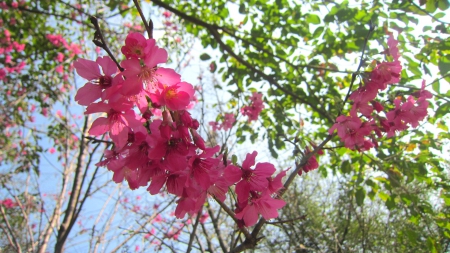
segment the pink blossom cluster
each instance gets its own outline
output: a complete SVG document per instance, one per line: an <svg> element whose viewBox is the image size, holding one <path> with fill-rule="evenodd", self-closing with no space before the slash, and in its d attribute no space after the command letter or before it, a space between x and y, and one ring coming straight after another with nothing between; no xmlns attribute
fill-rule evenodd
<svg viewBox="0 0 450 253"><path fill-rule="evenodd" d="M8 209L12 208L18 205L16 202L9 198L7 198L3 200L0 200L0 206L4 206L7 210Z"/></svg>
<svg viewBox="0 0 450 253"><path fill-rule="evenodd" d="M80 45L75 43L71 43L69 46L68 42L65 39L61 34L47 34L46 37L53 45L57 47L62 46L70 52L69 57L73 57L74 56L82 53L81 47Z"/></svg>
<svg viewBox="0 0 450 253"><path fill-rule="evenodd" d="M0 9L4 9L5 10L11 8L15 9L19 8L20 5L21 7L25 6L26 2L25 0L20 0L19 2L15 1L11 2L9 6L5 1L0 2Z"/></svg>
<svg viewBox="0 0 450 253"><path fill-rule="evenodd" d="M209 124L213 129L213 131L217 131L222 129L226 131L232 128L234 124L236 121L235 117L233 113L225 113L221 124L217 122L213 121L209 122Z"/></svg>
<svg viewBox="0 0 450 253"><path fill-rule="evenodd" d="M300 176L304 173L307 173L318 168L319 166L318 160L316 155L314 155L310 157L306 163L298 173ZM307 147L306 146L305 156L311 153L311 150ZM324 154L323 150L319 150L317 153L318 156L320 156ZM314 148L317 146L313 143L311 143Z"/></svg>
<svg viewBox="0 0 450 253"><path fill-rule="evenodd" d="M342 115L336 118L336 123L330 128L329 133L332 134L336 129L338 135L345 144L346 148L361 150L367 150L373 147L378 147L378 143L376 137L380 138L385 134L389 137L394 136L396 132L406 130L410 126L415 128L427 115L428 99L432 97L431 93L425 90L425 81L423 81L422 88L419 92L415 92L405 100L402 98L397 98L392 102L396 107L386 112L383 105L376 100L379 92L386 89L389 84L399 83L402 67L399 60L400 55L397 47L398 43L391 34L388 40L388 53L394 60L390 62L383 61L377 65L366 80L364 85L353 91L349 97L353 102L349 116ZM379 113L384 112L386 118Z"/></svg>
<svg viewBox="0 0 450 253"><path fill-rule="evenodd" d="M79 59L73 63L78 75L89 81L76 93L75 100L81 105L87 106L85 114L103 113L104 117L96 117L88 133L97 136L108 133L114 145L111 150L107 150L103 160L97 165L105 166L114 173L113 180L118 183L126 180L131 189L146 187L150 194L158 194L162 189L179 197L174 215L180 219L187 213L192 215L200 211L208 195L223 202L230 187L236 184L236 192L239 202L235 214L247 226L254 225L259 214L268 219L277 217L277 210L283 206L285 202L276 198L276 192L282 187L281 180L285 173L272 178L275 171L274 165L267 163L258 163L254 169L249 168L254 164L256 152L249 154L241 167L233 165L221 155L215 155L221 150L219 146L208 148L198 132L199 123L187 110L194 97L194 89L191 84L181 81L180 75L172 69L158 66L167 61L168 55L164 49L157 47L155 39L145 39L141 33L129 33L121 50L127 59L121 62L122 73L110 57L100 57L95 61ZM159 109L162 117L156 116Z"/></svg>
<svg viewBox="0 0 450 253"><path fill-rule="evenodd" d="M8 73L20 73L24 69L26 65L26 61L17 62L13 62L11 54L14 51L18 53L22 52L25 48L25 44L21 44L15 41L11 41L11 32L5 28L3 31L3 35L0 39L0 56L5 60L1 62L3 66L0 66L0 81L6 81L6 77Z"/></svg>
<svg viewBox="0 0 450 253"><path fill-rule="evenodd" d="M262 94L257 92L253 92L251 97L250 98L251 103L248 105L241 108L241 112L244 116L248 116L248 121L255 121L257 120L259 115L264 108L264 106L262 98Z"/></svg>

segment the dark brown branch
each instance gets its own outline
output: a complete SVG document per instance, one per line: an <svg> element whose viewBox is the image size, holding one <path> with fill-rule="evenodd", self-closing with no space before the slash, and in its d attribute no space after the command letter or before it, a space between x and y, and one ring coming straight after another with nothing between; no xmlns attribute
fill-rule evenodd
<svg viewBox="0 0 450 253"><path fill-rule="evenodd" d="M86 143L84 138L80 138L79 152L75 169L75 174L74 176L72 189L67 207L64 213L64 218L58 230L57 238L55 246L55 252L59 253L64 251L64 245L72 228L75 221L77 217L77 207L81 192L82 176L83 178L82 167L85 154ZM88 127L88 117L85 117L85 120L82 133L83 135L86 134Z"/></svg>
<svg viewBox="0 0 450 253"><path fill-rule="evenodd" d="M94 26L96 31L95 34L93 42L96 46L100 47L106 51L110 57L115 63L121 72L125 71L123 70L125 69L121 67L117 60L108 47L98 23L98 19L96 17L92 16L90 16L90 20L91 22Z"/></svg>
<svg viewBox="0 0 450 253"><path fill-rule="evenodd" d="M196 230L198 226L202 211L201 209L197 214L197 216L195 222L193 226L193 230L190 235L188 245L188 249L187 247L186 253L190 253L190 252L192 249L192 245L196 232Z"/></svg>
<svg viewBox="0 0 450 253"><path fill-rule="evenodd" d="M234 212L225 204L219 200L215 198L214 198L217 202L222 208L236 223L237 225L238 220L235 216ZM240 230L245 236L248 240L252 239L252 237L247 229L248 228L242 227L241 226Z"/></svg>
<svg viewBox="0 0 450 253"><path fill-rule="evenodd" d="M289 223L300 220L304 220L306 219L306 215L305 215L295 218L287 220L278 221L274 222L265 222L268 224L274 225L278 224Z"/></svg>
<svg viewBox="0 0 450 253"><path fill-rule="evenodd" d="M91 141L95 144L96 143L105 143L109 145L115 144L111 141L107 141L99 139L94 138L96 137L85 136L85 138Z"/></svg>
<svg viewBox="0 0 450 253"><path fill-rule="evenodd" d="M343 102L343 105L341 109L338 114L339 115L341 114L348 99L352 90L354 83L358 74L364 63L364 58L365 52L369 37L374 30L376 28L375 27L371 20L370 23L370 27L368 33L365 38L363 48L361 54L360 61L357 69L352 75L352 77L349 89Z"/></svg>
<svg viewBox="0 0 450 253"><path fill-rule="evenodd" d="M227 247L226 247L222 237L220 231L218 223L218 217L214 217L214 215L212 211L210 206L208 204L208 213L212 222L214 229L215 232L219 242L219 244L223 252L225 252L227 251Z"/></svg>
<svg viewBox="0 0 450 253"><path fill-rule="evenodd" d="M149 37L151 40L153 37L153 23L151 19L150 20L148 24L147 22L141 8L140 7L138 0L133 0L134 3L144 24Z"/></svg>

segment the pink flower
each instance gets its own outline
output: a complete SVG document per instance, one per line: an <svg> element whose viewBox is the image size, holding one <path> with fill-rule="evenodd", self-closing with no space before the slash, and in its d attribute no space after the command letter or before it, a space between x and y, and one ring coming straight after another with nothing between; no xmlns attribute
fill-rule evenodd
<svg viewBox="0 0 450 253"><path fill-rule="evenodd" d="M268 182L267 178L271 177L276 170L273 164L267 163L260 163L256 164L255 169L249 168L255 164L255 157L257 156L257 152L255 151L252 153L247 154L246 158L242 164L241 171L241 175L242 181L238 182L235 188L235 191L238 196L238 200L241 202L249 197L249 191L262 191L268 187Z"/></svg>
<svg viewBox="0 0 450 253"><path fill-rule="evenodd" d="M63 63L64 58L64 54L60 52L59 51L55 59L56 60L61 63L62 61Z"/></svg>
<svg viewBox="0 0 450 253"><path fill-rule="evenodd" d="M98 57L96 61L92 61L81 58L74 62L74 66L78 74L89 82L79 89L74 99L81 105L89 105L101 97L106 95L105 89L107 89L121 81L121 76L117 76L117 78L114 78L114 75L119 71L113 60L110 57L107 56L103 57ZM100 65L102 69L102 72L100 72Z"/></svg>
<svg viewBox="0 0 450 253"><path fill-rule="evenodd" d="M171 70L157 69L156 64L165 63L167 60L168 56L166 51L156 46L155 41L152 39L147 41L147 45L146 54L142 66L140 60L136 58L132 58L122 61L122 66L124 70L123 74L126 78L126 82L123 87L123 95L136 95L141 89L145 88L150 91L153 91L156 87L157 81L157 77L173 79L174 77L179 79L179 75L174 72L172 73L166 73Z"/></svg>
<svg viewBox="0 0 450 253"><path fill-rule="evenodd" d="M65 45L63 46L68 46L67 42L66 41L63 37L63 36L59 34L57 35L47 34L46 37L53 45L58 46L61 44Z"/></svg>
<svg viewBox="0 0 450 253"><path fill-rule="evenodd" d="M419 99L421 98L424 99L429 99L433 97L433 96L429 91L425 90L425 85L426 83L424 79L422 82L421 90L413 93L412 95Z"/></svg>
<svg viewBox="0 0 450 253"><path fill-rule="evenodd" d="M245 106L241 108L241 112L244 116L248 116L249 118L249 122L257 120L258 117L264 107L262 99L262 95L261 93L253 92L252 96L250 98L251 102L249 106Z"/></svg>
<svg viewBox="0 0 450 253"><path fill-rule="evenodd" d="M338 136L342 139L344 139L349 132L360 128L361 124L361 120L357 117L349 116L340 115L342 116L337 117L336 122L329 130L329 134L332 134L337 128Z"/></svg>
<svg viewBox="0 0 450 253"><path fill-rule="evenodd" d="M56 67L55 70L57 73L63 73L64 72L63 65L60 65Z"/></svg>
<svg viewBox="0 0 450 253"><path fill-rule="evenodd" d="M376 98L378 91L377 92L378 85L373 81L369 81L369 83L357 89L358 90L353 91L349 97L349 99L354 101L355 103L360 102L365 103L363 102L368 102Z"/></svg>
<svg viewBox="0 0 450 253"><path fill-rule="evenodd" d="M253 226L257 221L260 213L263 217L263 218L267 220L278 217L278 210L285 206L286 202L280 199L273 199L266 190L262 193L258 194L254 192L251 192L251 197L248 204L245 205L241 211L236 213L236 219L242 219L246 227Z"/></svg>
<svg viewBox="0 0 450 253"><path fill-rule="evenodd" d="M402 68L402 67L399 61L394 61L396 62L381 62L383 63L377 65L375 69L371 72L371 76L370 76L372 80L376 80L380 85L377 87L381 90L384 90L386 88L386 84L390 84L397 83L400 81L400 75Z"/></svg>
<svg viewBox="0 0 450 253"><path fill-rule="evenodd" d="M216 158L211 157L220 150L219 146L213 147L215 148L206 149L202 154L193 156L189 159L188 163L190 170L190 175L189 180L192 181L201 187L202 190L207 190L212 184L217 176L213 168L217 166L220 161Z"/></svg>
<svg viewBox="0 0 450 253"><path fill-rule="evenodd" d="M394 58L394 61L398 61L398 60L400 56L398 46L398 41L394 39L393 35L391 33L388 39L388 42L387 42L389 50L389 54Z"/></svg>
<svg viewBox="0 0 450 253"><path fill-rule="evenodd" d="M274 178L271 177L267 178L269 183L268 188L268 189L271 194L276 193L274 194L278 194L279 190L281 190L283 187L282 179L286 174L287 170L283 170Z"/></svg>
<svg viewBox="0 0 450 253"><path fill-rule="evenodd" d="M86 109L85 115L86 114L101 112L106 112L108 117L101 117L96 119L93 123L89 131L89 134L97 136L106 133L108 130L111 138L119 149L126 145L128 137L128 133L130 132L129 128L137 127L141 125L141 122L137 118L134 111L132 109L132 104L127 103L121 104L107 104L103 102L99 102L90 104Z"/></svg>
<svg viewBox="0 0 450 253"><path fill-rule="evenodd" d="M4 200L0 200L0 205L2 205L6 208L9 209L14 207L18 204L12 200L13 199L7 198Z"/></svg>
<svg viewBox="0 0 450 253"><path fill-rule="evenodd" d="M221 128L221 126L218 122L212 121L208 123L212 128L214 132L215 131L222 129Z"/></svg>
<svg viewBox="0 0 450 253"><path fill-rule="evenodd" d="M235 117L233 113L225 113L224 120L222 124L222 127L225 131L232 128L232 127L235 122Z"/></svg>
<svg viewBox="0 0 450 253"><path fill-rule="evenodd" d="M136 32L132 32L130 33L129 33L125 40L125 44L126 45L121 48L122 53L126 56L127 59L132 58L138 58L143 59L146 54L147 42L145 38L142 34Z"/></svg>
<svg viewBox="0 0 450 253"><path fill-rule="evenodd" d="M303 167L298 173L300 175L304 174L302 173L304 172L306 173L313 170L318 168L319 166L318 161L317 163L317 158L314 156L313 156L309 158L307 162Z"/></svg>
<svg viewBox="0 0 450 253"><path fill-rule="evenodd" d="M176 111L177 110L182 110L186 109L190 102L193 96L195 91L192 85L186 82L180 82L174 85L166 86L162 86L162 91L156 91L156 93L151 93L150 96L153 102L161 106L167 106L168 109Z"/></svg>

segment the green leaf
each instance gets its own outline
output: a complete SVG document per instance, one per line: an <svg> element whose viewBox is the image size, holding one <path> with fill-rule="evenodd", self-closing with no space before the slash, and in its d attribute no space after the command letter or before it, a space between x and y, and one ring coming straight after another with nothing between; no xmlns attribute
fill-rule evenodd
<svg viewBox="0 0 450 253"><path fill-rule="evenodd" d="M200 54L200 59L204 61L211 59L212 58L208 55L210 54L204 53L201 55Z"/></svg>
<svg viewBox="0 0 450 253"><path fill-rule="evenodd" d="M364 202L364 200L366 193L364 189L365 188L359 187L356 192L355 194L356 200L356 202L358 206L362 206Z"/></svg>
<svg viewBox="0 0 450 253"><path fill-rule="evenodd" d="M321 26L317 28L314 32L312 36L313 40L315 38L317 38L323 33L324 29L324 28L325 27Z"/></svg>
<svg viewBox="0 0 450 253"><path fill-rule="evenodd" d="M237 165L237 156L233 154L231 158L233 165Z"/></svg>
<svg viewBox="0 0 450 253"><path fill-rule="evenodd" d="M307 23L318 24L320 24L320 19L318 15L312 14L308 14L306 18Z"/></svg>
<svg viewBox="0 0 450 253"><path fill-rule="evenodd" d="M438 251L436 247L436 242L433 238L429 237L427 239L427 245L430 250L431 253L437 253Z"/></svg>
<svg viewBox="0 0 450 253"><path fill-rule="evenodd" d="M347 160L343 162L341 166L341 171L345 174L350 173L351 171L351 166L349 161Z"/></svg>
<svg viewBox="0 0 450 253"><path fill-rule="evenodd" d="M427 0L426 5L426 9L425 7L426 11L427 11L431 13L435 12L437 8L436 1L437 0Z"/></svg>
<svg viewBox="0 0 450 253"><path fill-rule="evenodd" d="M439 93L440 89L440 83L438 79L437 81L436 81L432 84L432 88L435 92L439 94L440 92Z"/></svg>
<svg viewBox="0 0 450 253"><path fill-rule="evenodd" d="M438 4L438 8L443 11L448 9L450 6L450 2L447 0L439 0Z"/></svg>
<svg viewBox="0 0 450 253"><path fill-rule="evenodd" d="M447 55L446 57L441 57L439 60L438 67L441 75L443 76L447 74L450 70L450 56Z"/></svg>
<svg viewBox="0 0 450 253"><path fill-rule="evenodd" d="M436 118L440 118L446 114L448 114L450 111L450 102L448 102L444 104L440 106L438 106L440 107L436 110L435 115Z"/></svg>
<svg viewBox="0 0 450 253"><path fill-rule="evenodd" d="M239 13L242 14L246 14L247 13L245 4L243 3L241 3L239 7Z"/></svg>

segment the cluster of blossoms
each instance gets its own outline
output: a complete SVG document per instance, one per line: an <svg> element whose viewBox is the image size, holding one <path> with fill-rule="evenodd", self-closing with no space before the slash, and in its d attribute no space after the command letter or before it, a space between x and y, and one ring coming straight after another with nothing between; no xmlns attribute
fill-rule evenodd
<svg viewBox="0 0 450 253"><path fill-rule="evenodd" d="M253 92L251 97L250 98L251 102L250 105L242 107L241 110L242 115L247 116L249 117L248 122L257 120L258 117L261 112L264 108L262 97L262 93Z"/></svg>
<svg viewBox="0 0 450 253"><path fill-rule="evenodd" d="M146 187L151 194L157 194L163 189L172 194L178 196L177 207L175 211L176 217L181 218L187 213L192 215L200 211L208 196L212 196L216 199L223 202L230 187L236 184L235 189L238 201L235 212L238 219L242 219L244 226L250 226L255 224L259 214L268 219L277 217L279 208L285 205L285 201L277 199L277 191L282 188L281 180L285 173L281 173L273 178L275 167L268 163L258 163L254 170L250 167L255 164L256 151L248 155L241 167L233 165L221 155L216 155L220 149L219 146L207 148L203 139L197 132L200 123L191 117L187 109L194 98L194 89L191 84L181 81L180 75L172 69L157 66L167 61L168 55L164 49L157 47L155 39L145 39L141 33L129 33L121 50L126 58L120 65L124 69L121 73L110 57L100 57L95 61L80 59L74 62L74 67L79 75L89 81L77 91L75 99L80 105L87 106L85 114L105 113L105 117L97 117L91 127L88 134L97 136L108 133L114 144L113 148L105 152L105 159L98 164L114 172L113 180L118 183L126 180L131 189ZM262 97L254 95L254 105Z"/></svg>
<svg viewBox="0 0 450 253"><path fill-rule="evenodd" d="M17 62L13 62L12 58L11 53L15 52L18 53L22 52L25 48L25 44L21 44L15 41L11 41L11 34L9 30L5 29L4 28L3 33L4 37L0 37L0 55L4 60L1 62L3 66L0 65L0 81L5 81L7 74L16 73L20 73L24 69L26 65L26 61Z"/></svg>
<svg viewBox="0 0 450 253"><path fill-rule="evenodd" d="M0 206L4 206L7 210L8 209L12 208L19 205L16 202L9 198L7 198L3 200L0 200Z"/></svg>
<svg viewBox="0 0 450 253"><path fill-rule="evenodd" d="M221 125L220 123L213 121L209 122L209 124L213 129L213 131L217 131L222 129L225 131L226 131L232 128L236 120L234 114L232 113L226 113L225 112L224 117Z"/></svg>
<svg viewBox="0 0 450 253"><path fill-rule="evenodd" d="M353 103L349 116L342 115L337 118L335 123L328 132L331 134L336 130L338 135L345 144L346 148L361 150L367 150L378 145L376 137L381 138L385 132L388 138L394 136L396 132L405 130L410 126L415 128L427 115L428 99L432 97L431 93L425 90L425 81L423 81L422 88L419 92L415 92L404 101L403 98L396 98L393 102L395 108L386 112L383 105L379 102L375 100L379 92L386 89L389 84L394 84L400 82L400 75L402 68L399 59L398 43L391 34L388 40L388 53L394 60L390 62L382 62L377 65L366 80L364 85L353 91L349 98ZM379 114L384 112L386 117Z"/></svg>

